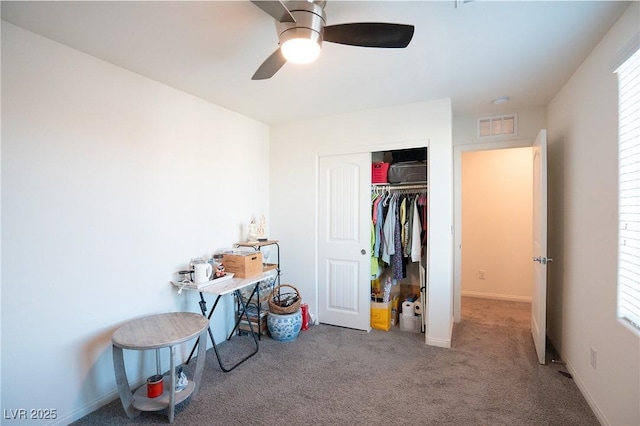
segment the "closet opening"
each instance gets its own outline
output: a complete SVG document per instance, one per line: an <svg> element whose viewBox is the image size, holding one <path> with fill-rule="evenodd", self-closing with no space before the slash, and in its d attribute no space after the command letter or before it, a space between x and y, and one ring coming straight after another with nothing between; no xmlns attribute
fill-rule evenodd
<svg viewBox="0 0 640 426"><path fill-rule="evenodd" d="M405 199L404 212L409 212L418 202L418 216L424 219L415 222L428 227L430 208L428 201L428 140L422 147L406 148L408 144L387 144L377 151L374 147L351 153L330 153L318 156L318 316L319 323L366 331L378 328L390 331L401 330L401 323L426 341L430 328L423 318L429 318L427 294L429 294L427 262L429 258L430 232L420 232L420 248L412 253L420 253L419 261L413 262L408 251L405 259L403 247L397 260L401 260L405 275L399 279L393 279L392 256L385 263L380 252L374 257L375 243L375 225L373 219L373 201L385 194L391 199ZM382 180L374 179L374 167L378 163L387 163ZM405 300L412 304L412 310L405 309L403 313L412 315L401 322L402 305ZM392 283L385 302L384 285L388 276ZM406 158L412 151L419 153L418 159ZM381 315L382 327L376 325L376 315ZM397 169L398 174L389 176L388 171ZM382 303L384 310L371 310L381 308L374 303ZM380 211L388 214L388 204ZM412 166L410 162L419 162L419 167ZM415 216L406 214L406 218Z"/></svg>
<svg viewBox="0 0 640 426"><path fill-rule="evenodd" d="M426 272L428 243L427 239L428 211L428 148L418 148L388 151L372 152L371 219L372 240L371 257L371 328L385 330L396 330L420 333L425 333L427 283Z"/></svg>

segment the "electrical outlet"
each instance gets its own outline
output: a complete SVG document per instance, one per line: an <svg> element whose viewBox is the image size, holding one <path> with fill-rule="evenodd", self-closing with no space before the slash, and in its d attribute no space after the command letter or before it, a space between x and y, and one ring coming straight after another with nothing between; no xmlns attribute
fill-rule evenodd
<svg viewBox="0 0 640 426"><path fill-rule="evenodd" d="M478 278L481 280L485 280L486 278L486 270L479 270L478 273Z"/></svg>
<svg viewBox="0 0 640 426"><path fill-rule="evenodd" d="M597 369L597 350L593 348L590 348L590 363L592 367L594 370Z"/></svg>

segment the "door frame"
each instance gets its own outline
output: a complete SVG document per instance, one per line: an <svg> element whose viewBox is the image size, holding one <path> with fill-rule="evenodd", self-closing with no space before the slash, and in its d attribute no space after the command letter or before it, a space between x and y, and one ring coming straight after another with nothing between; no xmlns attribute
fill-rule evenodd
<svg viewBox="0 0 640 426"><path fill-rule="evenodd" d="M453 293L453 304L454 322L461 322L461 302L462 250L461 244L462 236L462 210L461 206L462 200L462 153L474 151L487 151L505 149L528 147L533 147L534 140L526 139L515 139L509 140L459 145L454 145L453 150L453 166L454 192L453 196L454 204L454 250Z"/></svg>

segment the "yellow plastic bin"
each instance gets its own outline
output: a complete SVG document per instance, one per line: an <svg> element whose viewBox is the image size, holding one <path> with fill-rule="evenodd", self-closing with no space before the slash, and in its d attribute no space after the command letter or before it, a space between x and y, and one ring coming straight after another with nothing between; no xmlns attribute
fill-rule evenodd
<svg viewBox="0 0 640 426"><path fill-rule="evenodd" d="M372 328L387 331L391 329L391 313L392 303L390 302L383 303L379 302L371 302L371 317L370 324Z"/></svg>

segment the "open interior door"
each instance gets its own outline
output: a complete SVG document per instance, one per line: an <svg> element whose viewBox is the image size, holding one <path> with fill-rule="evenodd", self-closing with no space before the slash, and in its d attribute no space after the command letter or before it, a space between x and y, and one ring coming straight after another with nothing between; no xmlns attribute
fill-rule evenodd
<svg viewBox="0 0 640 426"><path fill-rule="evenodd" d="M326 324L334 325L370 331L370 308L371 226L370 211L371 153L354 154L320 157L319 162L318 203L318 306L319 321Z"/></svg>
<svg viewBox="0 0 640 426"><path fill-rule="evenodd" d="M545 364L546 338L546 308L547 286L547 264L553 260L547 257L547 145L546 130L542 129L533 144L533 270L533 282L531 330L538 358L540 364Z"/></svg>

